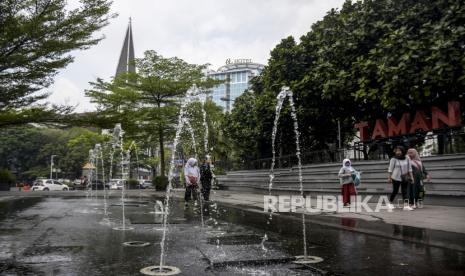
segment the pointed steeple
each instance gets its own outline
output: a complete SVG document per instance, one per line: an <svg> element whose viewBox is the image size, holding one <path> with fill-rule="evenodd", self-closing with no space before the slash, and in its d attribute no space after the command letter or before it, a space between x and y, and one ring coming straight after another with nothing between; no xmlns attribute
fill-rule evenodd
<svg viewBox="0 0 465 276"><path fill-rule="evenodd" d="M134 51L133 38L131 22L131 18L129 18L129 23L120 56L115 76L121 73L134 72L136 71L134 63Z"/></svg>

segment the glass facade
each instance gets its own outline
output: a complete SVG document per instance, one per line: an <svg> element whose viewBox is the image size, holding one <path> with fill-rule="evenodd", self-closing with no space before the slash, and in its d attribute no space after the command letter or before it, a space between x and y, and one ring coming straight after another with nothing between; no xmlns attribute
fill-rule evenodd
<svg viewBox="0 0 465 276"><path fill-rule="evenodd" d="M227 113L232 109L235 99L240 96L243 92L249 88L249 82L251 78L260 74L264 67L263 65L254 63L248 63L246 64L235 64L223 66L215 72L208 73L208 76L212 78L225 81L226 82L213 88L210 97L216 104L222 107Z"/></svg>

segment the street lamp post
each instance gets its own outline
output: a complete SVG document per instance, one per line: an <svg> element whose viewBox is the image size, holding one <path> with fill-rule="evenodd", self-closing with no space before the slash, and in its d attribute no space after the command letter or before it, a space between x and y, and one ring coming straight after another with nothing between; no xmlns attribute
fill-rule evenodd
<svg viewBox="0 0 465 276"><path fill-rule="evenodd" d="M50 175L50 179L53 179L53 161L54 157L58 156L56 155L51 155L51 160Z"/></svg>

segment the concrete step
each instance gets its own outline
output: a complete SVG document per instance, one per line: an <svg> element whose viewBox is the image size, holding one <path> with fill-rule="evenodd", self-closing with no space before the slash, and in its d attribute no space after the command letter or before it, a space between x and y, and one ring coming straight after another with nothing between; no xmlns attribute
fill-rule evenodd
<svg viewBox="0 0 465 276"><path fill-rule="evenodd" d="M428 172L432 175L433 179L431 183L426 183L427 194L437 197L441 197L442 204L447 200L448 196L455 196L454 200L465 196L465 154L459 154L457 155L447 155L424 158L423 162ZM321 164L307 165L302 167L303 184L304 190L308 192L318 191L320 193L331 192L340 193L340 186L337 174L341 166L339 163ZM353 164L356 169L362 172L362 183L358 190L367 194L381 194L388 193L393 189L391 185L387 183L387 176L388 160L380 161L358 161ZM227 175L219 176L217 178L221 187L226 188L239 188L244 189L248 188L262 191L264 192L268 190L269 182L269 170L246 170L242 171L227 172ZM275 177L273 181L273 191L299 192L298 171L296 167L282 169L277 169L274 171Z"/></svg>

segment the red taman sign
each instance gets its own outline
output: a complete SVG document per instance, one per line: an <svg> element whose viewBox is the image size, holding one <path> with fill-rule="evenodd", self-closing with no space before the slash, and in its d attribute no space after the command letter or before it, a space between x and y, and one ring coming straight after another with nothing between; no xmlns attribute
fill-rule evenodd
<svg viewBox="0 0 465 276"><path fill-rule="evenodd" d="M372 140L400 135L411 134L415 133L417 130L428 131L442 128L446 125L452 127L460 126L461 122L460 103L455 101L448 103L448 112L446 113L434 106L431 109L431 119L427 118L425 112L421 111L416 112L413 121L411 121L410 114L405 112L399 121L392 117L388 118L387 125L382 119L377 119L370 137L369 132L370 124L367 122L362 122L355 124L355 128L359 130L360 134L360 140L363 141Z"/></svg>

